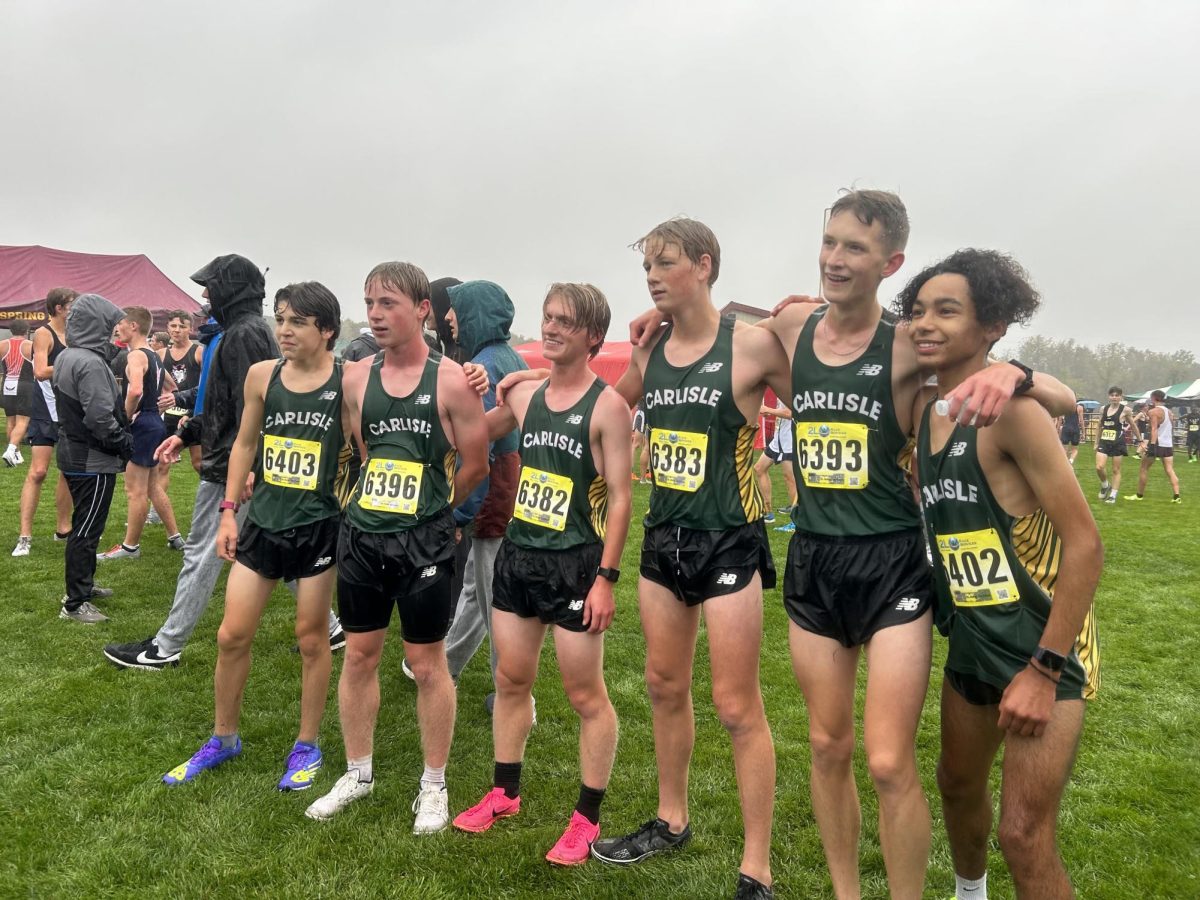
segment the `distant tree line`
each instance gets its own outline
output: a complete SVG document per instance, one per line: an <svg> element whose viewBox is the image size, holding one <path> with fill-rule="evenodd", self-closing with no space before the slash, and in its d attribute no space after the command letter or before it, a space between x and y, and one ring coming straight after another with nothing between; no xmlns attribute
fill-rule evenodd
<svg viewBox="0 0 1200 900"><path fill-rule="evenodd" d="M1094 348L1078 344L1073 340L1055 340L1039 336L1031 336L1022 341L1014 351L998 350L994 355L1005 359L1015 357L1030 367L1055 376L1077 392L1081 398L1104 400L1109 386L1120 386L1130 395L1200 377L1200 365L1191 351L1179 350L1168 353L1145 350L1119 343L1107 343Z"/></svg>

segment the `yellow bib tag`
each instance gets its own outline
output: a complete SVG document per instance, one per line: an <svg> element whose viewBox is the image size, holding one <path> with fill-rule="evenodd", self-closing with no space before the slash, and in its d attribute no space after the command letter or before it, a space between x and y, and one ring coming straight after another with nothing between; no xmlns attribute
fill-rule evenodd
<svg viewBox="0 0 1200 900"><path fill-rule="evenodd" d="M565 528L574 485L570 478L547 472L525 465L521 470L514 510L514 518L542 527L562 532Z"/></svg>
<svg viewBox="0 0 1200 900"><path fill-rule="evenodd" d="M1103 429L1101 432L1101 440L1109 442L1115 441L1117 438L1117 433L1116 429L1110 429Z"/></svg>
<svg viewBox="0 0 1200 900"><path fill-rule="evenodd" d="M365 509L394 514L416 515L424 467L419 463L401 460L375 458L368 461L363 479L359 505Z"/></svg>
<svg viewBox="0 0 1200 900"><path fill-rule="evenodd" d="M181 418L189 415L189 410L178 407L170 407L162 414L165 416L179 417Z"/></svg>
<svg viewBox="0 0 1200 900"><path fill-rule="evenodd" d="M869 484L868 453L868 430L866 425L853 423L833 423L804 422L796 424L794 434L796 461L805 484L812 488L863 489Z"/></svg>
<svg viewBox="0 0 1200 900"><path fill-rule="evenodd" d="M651 468L653 473L655 486L688 492L696 492L705 481L708 434L652 428L650 438Z"/></svg>
<svg viewBox="0 0 1200 900"><path fill-rule="evenodd" d="M281 487L311 491L316 490L321 452L321 442L269 435L263 436L262 464L264 481L269 484Z"/></svg>
<svg viewBox="0 0 1200 900"><path fill-rule="evenodd" d="M956 606L971 607L1014 603L1021 599L998 534L994 529L989 528L968 533L937 535L937 544L947 575L953 601Z"/></svg>

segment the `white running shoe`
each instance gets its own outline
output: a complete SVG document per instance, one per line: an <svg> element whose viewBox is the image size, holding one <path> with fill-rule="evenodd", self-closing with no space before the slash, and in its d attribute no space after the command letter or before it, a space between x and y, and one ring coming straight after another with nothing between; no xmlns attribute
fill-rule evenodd
<svg viewBox="0 0 1200 900"><path fill-rule="evenodd" d="M18 465L23 464L25 461L22 453L18 448L15 453L16 460Z"/></svg>
<svg viewBox="0 0 1200 900"><path fill-rule="evenodd" d="M450 822L448 802L448 793L444 785L436 786L428 784L422 781L419 792L411 808L415 814L413 829L414 835L438 833L447 828Z"/></svg>
<svg viewBox="0 0 1200 900"><path fill-rule="evenodd" d="M1101 485L1098 497L1101 501L1106 500L1109 494L1111 489L1111 485L1107 483Z"/></svg>
<svg viewBox="0 0 1200 900"><path fill-rule="evenodd" d="M123 543L119 543L108 551L96 555L98 561L122 559L128 558L133 559L141 558L140 547L128 548Z"/></svg>
<svg viewBox="0 0 1200 900"><path fill-rule="evenodd" d="M20 458L19 452L15 447L7 450L0 456L9 467L14 467L20 464L21 459Z"/></svg>
<svg viewBox="0 0 1200 900"><path fill-rule="evenodd" d="M161 525L162 521L156 510L151 506L148 512L145 523L147 525Z"/></svg>
<svg viewBox="0 0 1200 900"><path fill-rule="evenodd" d="M331 791L311 804L305 811L306 817L316 820L328 820L355 801L370 795L374 787L374 781L363 782L359 781L357 769L351 769L339 778Z"/></svg>
<svg viewBox="0 0 1200 900"><path fill-rule="evenodd" d="M30 552L32 540L31 536L19 536L17 544L11 555L14 557L19 557L28 556Z"/></svg>

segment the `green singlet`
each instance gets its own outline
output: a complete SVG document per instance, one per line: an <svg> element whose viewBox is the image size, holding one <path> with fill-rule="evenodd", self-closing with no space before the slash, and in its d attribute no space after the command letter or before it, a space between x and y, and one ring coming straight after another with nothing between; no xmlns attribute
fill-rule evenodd
<svg viewBox="0 0 1200 900"><path fill-rule="evenodd" d="M836 367L824 364L816 357L813 347L815 330L827 312L821 309L809 316L797 341L792 364L794 459L793 464L798 500L792 516L797 530L828 536L881 535L919 528L920 516L898 460L909 440L897 423L892 392L892 357L896 326L882 317L867 349L856 359Z"/></svg>
<svg viewBox="0 0 1200 900"><path fill-rule="evenodd" d="M342 373L341 361L335 360L330 378L317 389L302 393L293 392L283 384L281 374L286 362L281 360L273 367L265 394L262 431L259 443L258 472L248 512L249 519L265 531L281 532L338 515L340 510L336 484L342 450L345 444L341 423Z"/></svg>
<svg viewBox="0 0 1200 900"><path fill-rule="evenodd" d="M977 429L956 425L941 452L931 453L929 418L931 413L928 405L921 421L917 443L918 467L928 540L934 552L937 595L934 618L939 630L950 638L946 667L1003 690L1028 663L1040 642L1049 615L1061 558L1061 542L1043 509L1018 518L1007 514L993 495L977 458ZM1069 656L1057 691L1058 697L1093 697L1099 685L1099 652L1093 614L1090 610L1074 649Z"/></svg>
<svg viewBox="0 0 1200 900"><path fill-rule="evenodd" d="M443 431L438 410L437 375L442 354L430 350L419 383L406 397L394 397L387 393L380 376L385 353L377 354L371 367L362 403L361 432L368 454L352 497L345 510L348 521L358 530L373 533L390 533L410 529L436 516L452 503L456 453Z"/></svg>
<svg viewBox="0 0 1200 900"><path fill-rule="evenodd" d="M606 384L597 377L592 385L573 406L560 412L549 409L545 399L548 382L540 386L529 400L520 435L521 469L513 516L506 535L515 545L529 549L561 550L603 540L607 513L607 485L596 469L589 438L591 421L596 402Z"/></svg>
<svg viewBox="0 0 1200 900"><path fill-rule="evenodd" d="M650 353L644 376L642 408L645 412L653 482L646 528L667 523L696 530L721 531L756 521L764 515L763 501L751 465L756 424L747 424L733 393L731 370L734 316L723 316L711 350L686 367L676 367L667 361L664 349L674 330L671 325Z"/></svg>

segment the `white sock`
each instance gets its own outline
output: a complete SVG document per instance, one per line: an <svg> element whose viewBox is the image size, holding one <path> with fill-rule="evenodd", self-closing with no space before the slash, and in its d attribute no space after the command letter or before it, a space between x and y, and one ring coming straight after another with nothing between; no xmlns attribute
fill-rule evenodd
<svg viewBox="0 0 1200 900"><path fill-rule="evenodd" d="M369 782L373 780L373 763L372 756L369 755L360 759L347 759L347 770L352 771L357 770L359 782Z"/></svg>
<svg viewBox="0 0 1200 900"><path fill-rule="evenodd" d="M445 789L445 766L437 768L426 765L422 774L421 781L423 785Z"/></svg>
<svg viewBox="0 0 1200 900"><path fill-rule="evenodd" d="M956 884L956 900L986 900L986 882L987 878L986 872L978 879L974 880L966 879L956 874L955 878Z"/></svg>
<svg viewBox="0 0 1200 900"><path fill-rule="evenodd" d="M9 443L5 452L7 454L12 454L17 449L15 444Z"/></svg>

